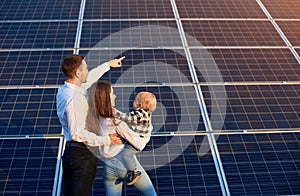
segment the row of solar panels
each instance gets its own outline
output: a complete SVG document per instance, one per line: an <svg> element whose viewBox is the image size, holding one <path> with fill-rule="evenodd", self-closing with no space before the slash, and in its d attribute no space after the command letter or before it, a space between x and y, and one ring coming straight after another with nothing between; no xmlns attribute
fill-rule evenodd
<svg viewBox="0 0 300 196"><path fill-rule="evenodd" d="M233 195L291 195L300 193L299 178L299 158L300 133L259 133L257 134L238 134L226 135L228 134L215 135L230 192ZM211 152L209 150L209 146L206 140L206 135L193 136L153 137L145 152L141 153L140 158L142 164L147 170L157 190L159 195L221 195L222 193ZM56 169L57 159L60 153L58 148L60 139L29 139L1 139L0 174L0 182L1 190L5 190L4 195L50 195L61 187L52 186L57 183L57 173ZM99 164L96 180L94 186L93 195L103 195L104 192L102 178L102 164ZM139 195L134 188L127 187L123 193L130 195ZM163 144L167 144L165 148L160 147Z"/></svg>
<svg viewBox="0 0 300 196"><path fill-rule="evenodd" d="M103 47L157 47L182 47L181 38L177 28L176 19L171 19L163 21L157 20L114 20L110 21L104 20L84 20L82 23L82 30L81 34L80 47L85 48L93 48L97 43L105 38L110 37L108 45ZM211 46L216 47L233 47L237 46L242 47L257 47L261 46L268 47L287 47L270 20L249 20L245 19L241 20L226 19L222 20L210 19L195 19L193 20L179 20L188 39L187 44L191 47ZM62 20L59 21L55 20L51 21L46 20L42 21L0 21L1 35L3 39L0 44L2 50L22 49L52 49L73 48L77 31L77 20L66 21ZM281 29L292 45L299 48L300 44L299 35L299 27L300 21L295 20L276 21L277 26ZM133 31L138 27L140 31ZM141 39L144 43L138 43ZM150 28L155 28L154 31ZM118 35L118 40L115 36Z"/></svg>
<svg viewBox="0 0 300 196"><path fill-rule="evenodd" d="M223 87L215 86L205 86L201 87L204 95L213 130L234 130L238 131L243 130L279 129L283 130L299 128L299 121L300 101L299 103L300 90L299 85L229 85L224 88L226 91L215 92L220 94L218 95L212 94L212 89L223 90ZM56 114L55 96L57 88L38 88L34 89L0 89L1 108L0 115L0 135L4 136L11 135L30 135L57 134L61 134L61 127ZM204 131L205 129L201 114L198 100L193 86L174 86L170 87L161 85L150 87L141 87L135 88L141 90L149 90L156 94L161 109L155 112L153 122L157 132L194 131L192 130ZM133 98L135 91L128 87L115 87L117 97L117 105L124 111L128 111L131 107ZM223 95L228 97L217 97Z"/></svg>
<svg viewBox="0 0 300 196"><path fill-rule="evenodd" d="M210 83L219 82L246 82L250 83L271 82L297 82L300 78L300 71L299 64L289 49L191 49L190 51L199 82L206 82ZM0 58L4 65L0 67L1 75L1 86L52 85L59 85L63 84L64 76L61 71L60 66L63 58L74 51L12 51L10 52L0 52ZM174 50L166 49L134 49L126 51L103 51L99 50L95 51L104 57L97 62L89 64L96 65L113 58L117 58L117 54L127 56L123 63L123 68L118 70L113 70L110 79L114 83L122 74L128 70L133 73L132 81L126 81L128 84L135 83L135 78L139 78L140 70L130 70L134 65L143 64L147 62L153 62L148 65L142 65L147 69L153 69L149 66L153 66L155 70L164 69L174 69L174 72L181 72L180 76L176 77L172 77L172 75L162 75L156 76L157 81L163 83L168 83L193 82L189 69L188 60L184 55L184 49L178 49ZM89 54L89 51L80 51L81 54ZM163 69L161 66L162 62L164 65Z"/></svg>
<svg viewBox="0 0 300 196"><path fill-rule="evenodd" d="M3 0L0 4L1 10L0 17L3 20L49 20L60 19L67 20L78 19L78 15L83 1L85 10L83 14L85 19L131 19L174 18L173 8L175 5L181 18L266 18L264 11L264 7L274 19L300 19L300 2L293 0L271 0L273 1L265 0L207 0L196 1L190 0L172 0L168 1L160 0L153 0L151 1L143 0L132 2L128 0L96 1L66 0L62 2L58 0L49 1L41 0L30 0L26 1L12 0Z"/></svg>

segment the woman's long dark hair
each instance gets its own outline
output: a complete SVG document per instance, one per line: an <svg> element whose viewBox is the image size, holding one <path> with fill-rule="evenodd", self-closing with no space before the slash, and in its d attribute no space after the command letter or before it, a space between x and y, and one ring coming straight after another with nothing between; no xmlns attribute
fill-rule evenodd
<svg viewBox="0 0 300 196"><path fill-rule="evenodd" d="M99 135L99 119L100 117L107 118L112 118L112 119L114 123L114 115L110 97L111 87L112 87L110 83L106 81L100 81L102 80L95 82L88 90L88 100L89 108L86 121L86 126L87 130L88 130L95 133L95 134Z"/></svg>
<svg viewBox="0 0 300 196"><path fill-rule="evenodd" d="M110 83L105 81L99 81L98 80L97 85L95 92L95 105L96 113L98 117L111 118L113 118L113 111L110 98L111 88L112 88Z"/></svg>

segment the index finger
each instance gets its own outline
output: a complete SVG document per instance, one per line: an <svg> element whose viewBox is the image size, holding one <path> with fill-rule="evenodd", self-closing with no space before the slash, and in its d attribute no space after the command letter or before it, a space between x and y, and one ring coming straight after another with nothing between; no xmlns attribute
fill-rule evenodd
<svg viewBox="0 0 300 196"><path fill-rule="evenodd" d="M126 57L124 56L120 58L119 57L118 61L121 61Z"/></svg>

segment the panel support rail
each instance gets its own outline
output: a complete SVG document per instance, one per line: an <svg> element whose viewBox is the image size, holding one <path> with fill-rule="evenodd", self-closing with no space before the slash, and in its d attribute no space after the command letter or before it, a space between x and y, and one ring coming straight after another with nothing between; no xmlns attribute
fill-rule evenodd
<svg viewBox="0 0 300 196"><path fill-rule="evenodd" d="M78 20L77 30L76 35L74 47L74 51L73 52L74 54L78 54L79 52L80 42L82 30L83 21L84 13L86 2L86 0L82 0L81 2L79 15Z"/></svg>

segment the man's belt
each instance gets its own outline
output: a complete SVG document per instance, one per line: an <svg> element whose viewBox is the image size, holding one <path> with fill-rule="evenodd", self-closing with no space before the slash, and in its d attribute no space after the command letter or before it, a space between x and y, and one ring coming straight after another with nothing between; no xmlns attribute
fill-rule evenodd
<svg viewBox="0 0 300 196"><path fill-rule="evenodd" d="M66 147L77 147L87 149L86 145L82 142L72 141L67 141L66 143Z"/></svg>

